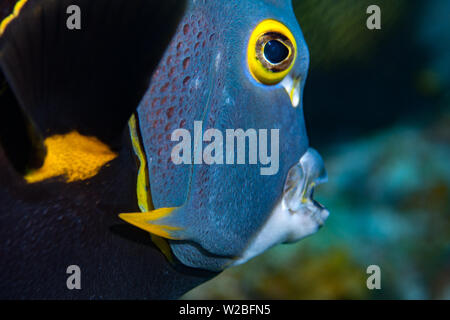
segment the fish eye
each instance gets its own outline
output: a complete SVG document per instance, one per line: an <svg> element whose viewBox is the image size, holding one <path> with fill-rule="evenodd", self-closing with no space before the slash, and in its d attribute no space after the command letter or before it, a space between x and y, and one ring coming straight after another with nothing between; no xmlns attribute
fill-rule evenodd
<svg viewBox="0 0 450 320"><path fill-rule="evenodd" d="M264 46L264 58L272 64L278 64L286 60L289 56L289 50L286 45L284 45L282 41L276 40L269 40Z"/></svg>
<svg viewBox="0 0 450 320"><path fill-rule="evenodd" d="M283 24L272 19L268 19L261 22L253 31L248 45L247 56L248 63L251 74L257 81L267 85L274 85L282 81L284 77L288 74L294 64L297 54L297 47L294 37L289 29Z"/></svg>

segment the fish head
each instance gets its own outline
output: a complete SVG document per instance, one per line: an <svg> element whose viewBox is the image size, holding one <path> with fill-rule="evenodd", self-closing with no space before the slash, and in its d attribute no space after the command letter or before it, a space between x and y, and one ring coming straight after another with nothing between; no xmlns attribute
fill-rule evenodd
<svg viewBox="0 0 450 320"><path fill-rule="evenodd" d="M302 95L309 65L309 51L294 13L290 0L192 1L158 69L153 76L150 87L138 109L138 122L147 163L149 187L154 208L177 208L169 216L165 215L160 223L171 228L173 236L168 236L172 253L185 265L196 268L218 271L232 265L242 263L278 243L295 241L317 231L328 215L328 211L312 200L313 187L327 179L321 156L309 146L303 114ZM191 150L183 153L189 161L178 163L172 159L177 146L188 138ZM238 136L243 137L244 147L240 146Z"/></svg>

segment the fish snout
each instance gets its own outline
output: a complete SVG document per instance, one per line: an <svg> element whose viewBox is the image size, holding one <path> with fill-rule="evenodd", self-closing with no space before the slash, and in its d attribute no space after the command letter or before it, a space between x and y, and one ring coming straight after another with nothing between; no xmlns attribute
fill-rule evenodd
<svg viewBox="0 0 450 320"><path fill-rule="evenodd" d="M317 185L327 182L328 178L322 157L314 148L309 148L300 159L298 163L289 170L285 184L281 205L287 208L291 214L302 215L308 218L312 219L311 223L316 223L318 227L322 226L329 215L329 211L319 203L313 199L314 190Z"/></svg>
<svg viewBox="0 0 450 320"><path fill-rule="evenodd" d="M299 240L314 233L322 226L329 215L329 211L319 203L313 199L314 188L318 185L327 181L327 175L322 158L316 150L308 148L299 161L289 171L285 183L283 194L271 213L269 218L255 237L242 254L234 261L233 265L239 265L260 254L276 244L294 242Z"/></svg>

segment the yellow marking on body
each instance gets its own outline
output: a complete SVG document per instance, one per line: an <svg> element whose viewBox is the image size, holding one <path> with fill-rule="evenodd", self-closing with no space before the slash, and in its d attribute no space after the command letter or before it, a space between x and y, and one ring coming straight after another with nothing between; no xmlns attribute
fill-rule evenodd
<svg viewBox="0 0 450 320"><path fill-rule="evenodd" d="M167 240L162 237L158 236L154 234L150 234L151 236L152 241L163 254L168 260L168 261L172 263L174 262L174 258L171 249Z"/></svg>
<svg viewBox="0 0 450 320"><path fill-rule="evenodd" d="M109 147L96 138L92 137L84 136L75 131L64 135L56 135L46 138L44 142L47 149L47 154L42 167L27 174L25 178L28 183L34 183L58 176L63 176L67 182L71 182L89 179L95 176L104 165L117 157L117 154L111 151Z"/></svg>
<svg viewBox="0 0 450 320"><path fill-rule="evenodd" d="M3 34L6 28L12 20L13 20L18 17L23 7L28 0L19 0L15 5L12 13L11 14L4 18L0 24L0 36Z"/></svg>
<svg viewBox="0 0 450 320"><path fill-rule="evenodd" d="M183 230L181 228L168 225L162 225L151 223L165 217L169 216L175 208L161 208L156 210L148 212L129 213L123 214L119 214L119 217L125 221L141 229L161 237L174 240L179 239L171 234L171 231Z"/></svg>
<svg viewBox="0 0 450 320"><path fill-rule="evenodd" d="M139 207L142 212L146 212L150 211L154 209L151 201L151 197L149 191L149 183L147 173L147 163L145 154L141 146L138 133L137 121L135 115L133 114L129 121L130 134L134 151L140 162L138 171L137 184L137 193L138 203Z"/></svg>
<svg viewBox="0 0 450 320"><path fill-rule="evenodd" d="M138 132L138 123L135 115L133 114L129 121L129 128L133 149L139 161L139 164L136 193L137 191L138 206L142 212L148 212L154 209L151 198L147 163L145 153L141 144ZM173 256L169 245L165 239L152 233L151 234L151 238L153 242L171 263L173 260Z"/></svg>

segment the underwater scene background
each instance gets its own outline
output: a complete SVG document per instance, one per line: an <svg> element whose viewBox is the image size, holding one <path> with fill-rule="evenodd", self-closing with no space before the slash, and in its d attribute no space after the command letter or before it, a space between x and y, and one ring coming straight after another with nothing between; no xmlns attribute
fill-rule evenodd
<svg viewBox="0 0 450 320"><path fill-rule="evenodd" d="M396 0L373 1L359 0L294 0L294 7L311 53L311 66L304 94L304 112L311 145L322 153L328 172L329 182L317 188L315 198L329 209L331 214L324 226L317 234L295 244L279 245L244 265L227 270L219 276L186 294L187 299L450 299L450 14L450 0L418 1ZM366 8L373 3L381 7L383 29L370 31L366 27ZM381 290L367 290L367 266L374 264L381 268Z"/></svg>

